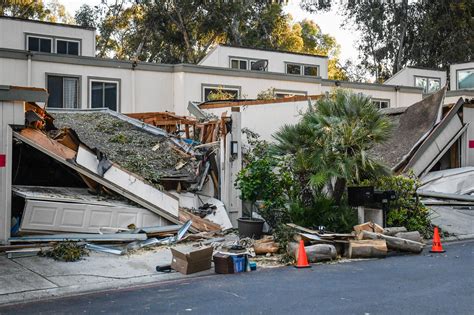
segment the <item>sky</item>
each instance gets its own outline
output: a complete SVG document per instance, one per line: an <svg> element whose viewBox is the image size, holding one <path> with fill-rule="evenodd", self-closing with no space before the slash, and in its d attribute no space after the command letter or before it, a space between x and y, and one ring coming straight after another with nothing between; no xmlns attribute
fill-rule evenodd
<svg viewBox="0 0 474 315"><path fill-rule="evenodd" d="M337 13L338 7L334 5L330 12L314 14L309 13L303 10L299 6L300 0L290 0L288 5L285 6L284 11L287 13L291 14L295 21L300 21L306 18L312 20L319 25L323 33L327 33L336 38L336 40L341 47L341 54L340 58L342 63L343 62L348 59L357 60L358 53L354 41L357 37L357 33L351 30L346 30L341 27L342 17ZM102 0L62 0L61 3L63 3L71 15L83 4L96 5Z"/></svg>

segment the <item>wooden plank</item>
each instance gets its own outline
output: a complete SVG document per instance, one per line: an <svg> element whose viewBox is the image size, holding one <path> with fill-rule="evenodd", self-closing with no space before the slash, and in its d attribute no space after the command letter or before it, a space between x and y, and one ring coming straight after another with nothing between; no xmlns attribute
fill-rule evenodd
<svg viewBox="0 0 474 315"><path fill-rule="evenodd" d="M46 150L53 153L58 156L66 160L71 160L76 156L76 152L69 148L61 144L56 141L51 139L45 134L38 130L30 128L26 128L22 130L21 129L20 134L25 137L31 141L35 142Z"/></svg>
<svg viewBox="0 0 474 315"><path fill-rule="evenodd" d="M192 220L192 227L193 227L197 230L203 232L220 231L221 229L220 225L217 224L193 214L181 208L179 211L179 217L180 221L185 222L189 220Z"/></svg>
<svg viewBox="0 0 474 315"><path fill-rule="evenodd" d="M302 232L316 235L320 236L320 233L317 231L311 229L305 228L295 224L291 223L287 223L286 225L297 230L302 231Z"/></svg>

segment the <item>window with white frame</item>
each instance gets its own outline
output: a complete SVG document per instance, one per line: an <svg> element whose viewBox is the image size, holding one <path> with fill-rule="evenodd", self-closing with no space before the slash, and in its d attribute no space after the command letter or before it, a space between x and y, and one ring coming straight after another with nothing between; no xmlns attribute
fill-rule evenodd
<svg viewBox="0 0 474 315"><path fill-rule="evenodd" d="M376 99L372 99L372 101L375 107L379 109L389 108L390 106L390 100Z"/></svg>
<svg viewBox="0 0 474 315"><path fill-rule="evenodd" d="M293 63L286 63L286 73L289 74L297 75L312 76L318 76L318 66L313 65L309 65Z"/></svg>
<svg viewBox="0 0 474 315"><path fill-rule="evenodd" d="M202 90L202 101L205 101L216 100L222 97L222 99L236 99L240 98L240 88L236 87L223 86L215 85L208 85L210 86L203 85Z"/></svg>
<svg viewBox="0 0 474 315"><path fill-rule="evenodd" d="M474 89L474 69L465 69L461 70L457 70L457 89Z"/></svg>
<svg viewBox="0 0 474 315"><path fill-rule="evenodd" d="M308 94L304 92L295 91L279 90L275 89L274 92L275 99L276 98L284 98L296 96L305 96Z"/></svg>
<svg viewBox="0 0 474 315"><path fill-rule="evenodd" d="M245 70L260 71L267 71L268 61L266 60L259 60L255 59L234 57L229 57L230 63L230 68L235 69Z"/></svg>
<svg viewBox="0 0 474 315"><path fill-rule="evenodd" d="M230 58L231 68L235 69L246 70L248 69L248 61L244 59Z"/></svg>
<svg viewBox="0 0 474 315"><path fill-rule="evenodd" d="M28 35L27 38L27 50L32 51L49 53L53 52L52 38L38 36Z"/></svg>
<svg viewBox="0 0 474 315"><path fill-rule="evenodd" d="M48 107L55 108L78 108L79 102L79 77L74 77L55 75L47 75L47 87L49 95L48 103Z"/></svg>
<svg viewBox="0 0 474 315"><path fill-rule="evenodd" d="M75 55L79 55L80 47L80 42L75 40L57 39L56 40L56 53L59 54Z"/></svg>
<svg viewBox="0 0 474 315"><path fill-rule="evenodd" d="M436 78L424 77L416 76L415 79L415 86L423 88L423 93L427 94L428 93L432 93L438 91L441 87L441 80L440 78Z"/></svg>
<svg viewBox="0 0 474 315"><path fill-rule="evenodd" d="M89 89L90 93L89 98L90 108L108 108L115 111L118 111L119 97L119 81L93 79L89 79Z"/></svg>

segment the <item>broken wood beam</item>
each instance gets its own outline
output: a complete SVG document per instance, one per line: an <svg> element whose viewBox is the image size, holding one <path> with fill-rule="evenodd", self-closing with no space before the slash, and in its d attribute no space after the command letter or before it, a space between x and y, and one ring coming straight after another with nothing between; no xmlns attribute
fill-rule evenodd
<svg viewBox="0 0 474 315"><path fill-rule="evenodd" d="M367 231L362 231L359 234L359 239L370 239L374 240L381 239L385 240L387 244L387 248L391 250L407 252L419 253L423 250L424 244L422 243L413 241L391 236L386 235L378 233L375 233Z"/></svg>
<svg viewBox="0 0 474 315"><path fill-rule="evenodd" d="M189 220L192 220L192 227L197 230L203 232L220 231L221 229L220 225L217 224L193 214L181 208L180 210L179 208L179 220L183 222L185 222Z"/></svg>

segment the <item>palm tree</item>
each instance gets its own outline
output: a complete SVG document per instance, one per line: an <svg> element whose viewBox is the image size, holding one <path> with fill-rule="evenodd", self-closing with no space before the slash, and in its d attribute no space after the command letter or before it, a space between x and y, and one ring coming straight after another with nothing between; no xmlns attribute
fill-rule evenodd
<svg viewBox="0 0 474 315"><path fill-rule="evenodd" d="M377 110L369 97L344 90L337 90L333 95L319 100L304 114L300 122L295 125L282 127L274 136L276 143L273 148L280 154L289 154L294 156L294 166L296 176L301 179L301 187L311 186L312 190L326 188L328 194L339 204L348 183L356 183L365 178L387 173L388 171L382 164L371 156L370 151L376 144L386 141L390 135L392 125L388 118Z"/></svg>

